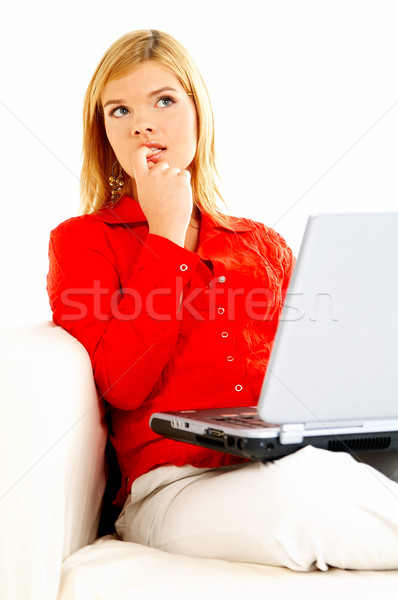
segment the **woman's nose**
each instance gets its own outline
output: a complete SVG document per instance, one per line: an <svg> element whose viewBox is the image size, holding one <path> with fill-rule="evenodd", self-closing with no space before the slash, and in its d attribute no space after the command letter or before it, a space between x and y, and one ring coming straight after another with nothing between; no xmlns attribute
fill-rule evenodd
<svg viewBox="0 0 398 600"><path fill-rule="evenodd" d="M132 135L137 136L147 133L153 133L156 131L156 127L154 123L148 119L144 118L138 118L134 121L132 129Z"/></svg>

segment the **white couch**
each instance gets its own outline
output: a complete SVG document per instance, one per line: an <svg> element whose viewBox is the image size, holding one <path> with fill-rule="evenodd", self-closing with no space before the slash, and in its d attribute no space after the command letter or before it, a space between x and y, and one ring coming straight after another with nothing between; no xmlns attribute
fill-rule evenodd
<svg viewBox="0 0 398 600"><path fill-rule="evenodd" d="M178 556L131 543L124 543L111 534L95 541L105 483L104 451L106 435L88 356L82 345L62 329L49 322L33 327L0 331L0 441L1 445L0 514L0 600L119 600L134 598L210 598L241 599L254 593L277 598L329 598L394 599L398 597L398 571L360 572L331 569L327 572L298 573L281 568Z"/></svg>

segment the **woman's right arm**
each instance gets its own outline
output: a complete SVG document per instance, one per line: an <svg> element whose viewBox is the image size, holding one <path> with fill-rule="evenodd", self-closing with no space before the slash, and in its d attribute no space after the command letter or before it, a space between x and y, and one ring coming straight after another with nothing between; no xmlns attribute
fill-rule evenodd
<svg viewBox="0 0 398 600"><path fill-rule="evenodd" d="M70 219L51 232L49 248L50 265L47 280L47 289L55 323L62 326L84 345L90 356L98 391L109 403L121 409L132 410L140 405L156 384L175 347L180 324L179 312L183 287L190 281L200 257L166 238L155 234L149 234L128 281L124 282L122 291L114 253L107 240L105 223L87 216L79 219Z"/></svg>

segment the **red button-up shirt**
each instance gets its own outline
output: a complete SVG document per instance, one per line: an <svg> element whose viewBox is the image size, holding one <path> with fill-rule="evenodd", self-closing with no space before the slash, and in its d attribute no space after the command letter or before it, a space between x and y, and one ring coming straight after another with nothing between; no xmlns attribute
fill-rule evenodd
<svg viewBox="0 0 398 600"><path fill-rule="evenodd" d="M54 322L62 326L84 345L89 354L98 391L111 409L112 437L122 474L123 484L117 503L122 504L135 478L163 464L217 467L240 461L237 457L164 438L152 432L149 426L149 417L153 412L205 407L251 406L257 403L281 308L283 296L292 270L294 259L284 240L273 230L251 220L228 217L228 225L221 225L202 213L198 250L194 253L160 236L148 234L148 224L138 202L124 195L113 209L108 208L67 220L51 232L49 250L50 263L47 287Z"/></svg>

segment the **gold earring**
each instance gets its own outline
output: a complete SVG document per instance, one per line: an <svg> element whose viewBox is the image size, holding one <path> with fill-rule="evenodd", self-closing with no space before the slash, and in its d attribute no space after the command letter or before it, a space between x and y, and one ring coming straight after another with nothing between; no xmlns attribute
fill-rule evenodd
<svg viewBox="0 0 398 600"><path fill-rule="evenodd" d="M111 201L113 206L117 202L122 194L122 190L124 183L122 168L118 161L115 161L112 168L112 172L109 178L110 185L111 191ZM119 173L116 178L115 172L117 164L119 167Z"/></svg>

